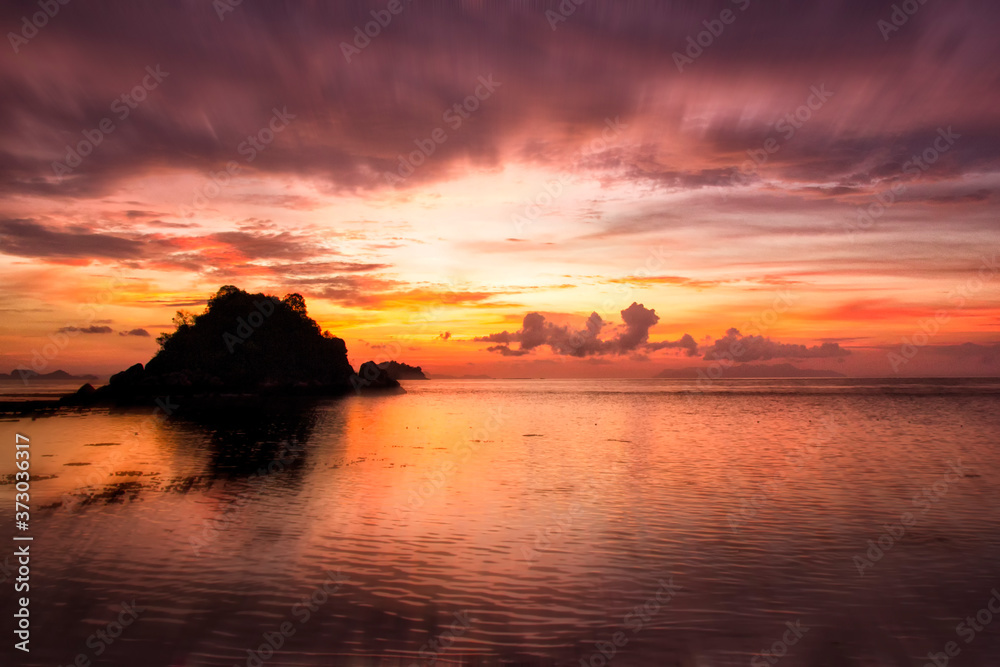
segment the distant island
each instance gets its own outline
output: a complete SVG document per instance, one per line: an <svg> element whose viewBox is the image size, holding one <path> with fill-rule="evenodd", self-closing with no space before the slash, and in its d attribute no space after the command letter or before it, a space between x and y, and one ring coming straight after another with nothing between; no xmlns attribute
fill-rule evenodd
<svg viewBox="0 0 1000 667"><path fill-rule="evenodd" d="M89 374L78 375L74 375L62 370L55 371L41 374L29 369L16 369L8 374L0 373L0 381L6 381L13 380L22 381L26 380L37 381L64 381L75 380L94 381L98 379L98 376Z"/></svg>
<svg viewBox="0 0 1000 667"><path fill-rule="evenodd" d="M722 369L721 379L749 379L772 378L842 378L847 376L838 372L827 370L821 370L801 369L785 362L784 364L762 365L738 365L726 367ZM677 369L665 369L653 377L659 379L697 379L706 375L708 367L686 367Z"/></svg>
<svg viewBox="0 0 1000 667"><path fill-rule="evenodd" d="M380 362L377 366L386 372L391 379L398 380L427 380L428 378L419 366L414 367L407 364L394 361Z"/></svg>
<svg viewBox="0 0 1000 667"><path fill-rule="evenodd" d="M159 336L160 351L144 365L137 364L112 376L108 384L96 389L88 383L60 402L69 405L85 405L97 403L147 403L165 395L179 398L194 396L207 401L222 396L342 395L346 393L389 390L402 392L399 382L384 368L371 361L363 363L356 374L348 360L346 342L324 330L308 315L304 298L298 294L288 294L283 299L261 293L250 293L228 284L210 298L204 312L199 315L178 312L174 319L176 331ZM401 363L391 368L420 370Z"/></svg>

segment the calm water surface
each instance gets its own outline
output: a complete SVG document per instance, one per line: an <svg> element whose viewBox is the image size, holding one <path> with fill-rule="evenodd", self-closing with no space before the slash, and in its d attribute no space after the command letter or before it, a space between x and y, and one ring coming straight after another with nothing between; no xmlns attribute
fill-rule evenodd
<svg viewBox="0 0 1000 667"><path fill-rule="evenodd" d="M261 652L266 665L605 664L604 649L614 665L720 666L737 665L922 665L953 640L961 652L950 664L966 667L1000 664L1000 615L961 633L958 624L986 607L1000 583L1000 386L993 382L729 381L693 395L684 381L409 381L405 395L287 403L154 419L148 410L95 410L0 422L0 474L12 474L15 431L32 438L31 654L11 650L12 576L2 570L3 665L69 665L81 654L98 665L254 665L266 635L281 648ZM14 487L5 476L0 537L12 535ZM136 619L109 643L99 638L134 600ZM784 656L755 659L764 649Z"/></svg>

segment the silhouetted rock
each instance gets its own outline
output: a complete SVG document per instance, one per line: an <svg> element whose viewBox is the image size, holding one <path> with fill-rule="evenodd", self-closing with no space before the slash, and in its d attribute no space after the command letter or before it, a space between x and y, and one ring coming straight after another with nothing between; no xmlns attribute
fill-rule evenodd
<svg viewBox="0 0 1000 667"><path fill-rule="evenodd" d="M366 361L360 367L355 382L355 389L359 391L374 390L401 390L400 386L397 380L391 376L387 370L373 361Z"/></svg>
<svg viewBox="0 0 1000 667"><path fill-rule="evenodd" d="M393 361L378 363L379 368L384 369L392 379L399 380L428 380L427 376L423 372L420 366L415 367L404 363Z"/></svg>
<svg viewBox="0 0 1000 667"><path fill-rule="evenodd" d="M399 384L370 362L379 371L369 380L356 376L348 360L345 342L324 331L308 316L304 299L298 294L288 295L283 299L261 293L250 294L233 286L224 286L210 299L204 312L198 316L179 312L173 321L178 329L157 339L162 349L145 365L137 364L115 375L89 398L92 402L107 401L119 403L148 402L165 394L176 397L232 394L269 395L336 395L367 388L398 388Z"/></svg>
<svg viewBox="0 0 1000 667"><path fill-rule="evenodd" d="M123 387L135 385L144 378L144 369L142 364L137 363L125 370L111 376L109 380L109 385L117 387Z"/></svg>
<svg viewBox="0 0 1000 667"><path fill-rule="evenodd" d="M84 405L91 402L97 391L92 384L86 383L79 388L76 393L62 397L58 402L63 405Z"/></svg>

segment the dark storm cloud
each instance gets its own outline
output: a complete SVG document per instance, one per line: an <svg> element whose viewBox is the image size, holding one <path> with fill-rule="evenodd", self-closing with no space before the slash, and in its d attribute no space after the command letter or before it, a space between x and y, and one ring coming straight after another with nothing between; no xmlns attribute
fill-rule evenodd
<svg viewBox="0 0 1000 667"><path fill-rule="evenodd" d="M130 259L137 258L143 254L142 242L108 234L96 233L84 230L64 231L48 227L32 220L22 219L0 220L0 253L25 257L56 259L83 258Z"/></svg>
<svg viewBox="0 0 1000 667"><path fill-rule="evenodd" d="M887 172L940 124L953 124L966 136L968 149L953 158L940 174L997 168L998 118L985 112L997 101L995 76L982 63L995 62L1000 54L993 30L1000 17L1000 6L984 0L926 5L886 42L875 23L891 14L891 3L839 0L821 3L751 2L685 73L678 72L672 56L732 2L587 2L553 30L545 14L560 2L486 3L420 2L408 7L348 64L341 48L384 2L241 3L220 20L212 2L68 3L36 36L0 64L0 86L5 92L0 118L0 188L49 196L97 196L123 178L165 169L212 170L238 157L236 146L265 125L276 107L297 117L252 166L253 170L324 178L333 190L382 187L381 175L442 123L442 112L473 93L478 77L493 74L503 85L407 182L406 187L446 176L457 161L494 166L505 149L530 161L560 165L576 148L581 129L601 127L607 117L640 115L651 90L675 90L657 117L678 128L693 84L720 91L744 81L788 87L782 98L794 109L794 91L828 80L841 106L797 135L773 161L789 178L849 181ZM766 134L764 126L741 127L737 112L711 120L704 130L705 154L717 164L685 171L624 154L614 158L627 174L686 188L723 183ZM160 65L169 75L70 175L55 179L51 164L110 113L110 103L141 81L145 67ZM38 9L36 2L17 0L0 8L0 23L13 28ZM733 99L752 104L744 91L732 90ZM874 108L864 96L875 90ZM309 202L274 202L309 207ZM844 127L832 127L834 113Z"/></svg>
<svg viewBox="0 0 1000 667"><path fill-rule="evenodd" d="M125 260L150 269L184 269L212 271L231 271L241 275L275 274L293 276L367 272L389 268L386 264L367 262L333 261L312 261L332 252L321 245L329 233L320 238L311 232L278 232L246 226L238 231L223 232L199 236L178 236L168 237L155 233L108 233L97 228L82 225L56 228L28 219L0 219L0 253L10 255L76 263L83 259ZM262 260L285 260L274 265L252 264Z"/></svg>

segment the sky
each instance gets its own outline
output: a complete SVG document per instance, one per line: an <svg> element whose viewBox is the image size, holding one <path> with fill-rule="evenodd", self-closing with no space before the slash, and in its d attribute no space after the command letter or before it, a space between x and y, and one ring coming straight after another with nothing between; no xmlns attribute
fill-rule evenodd
<svg viewBox="0 0 1000 667"><path fill-rule="evenodd" d="M1000 6L986 0L882 2L868 0L667 2L394 1L354 2L92 2L4 2L0 78L0 372L20 367L105 374L150 359L178 309L197 313L222 284L273 294L301 293L320 326L345 339L352 363L393 358L441 374L507 377L649 377L666 368L780 362L854 375L1000 375L1000 198L1000 43L996 38Z"/></svg>

